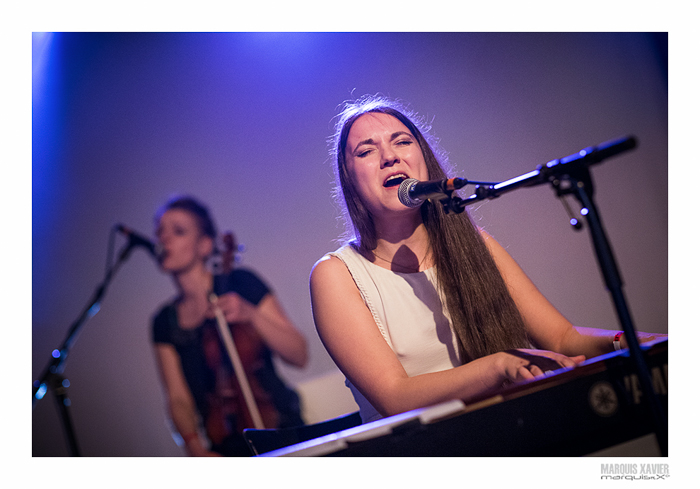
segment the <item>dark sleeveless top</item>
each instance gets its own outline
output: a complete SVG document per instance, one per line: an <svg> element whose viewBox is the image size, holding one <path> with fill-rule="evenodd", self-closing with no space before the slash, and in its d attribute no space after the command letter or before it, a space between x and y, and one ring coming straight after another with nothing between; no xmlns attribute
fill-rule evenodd
<svg viewBox="0 0 700 489"><path fill-rule="evenodd" d="M173 301L162 307L154 317L152 324L152 342L170 344L174 346L180 358L184 375L193 396L204 426L208 418L211 396L216 394L215 384L216 378L215 372L208 366L204 348L204 335L208 328L216 328L216 320L205 320L201 326L191 329L182 329L178 323L175 302ZM260 351L260 357L255 361L259 366L254 373L257 382L267 392L279 415L277 428L299 426L304 424L300 414L299 396L278 376L273 363L271 351L265 346ZM219 296L226 292L235 292L250 303L257 305L271 291L268 286L251 271L246 269L235 269L227 275L216 276L214 282L215 291ZM240 433L233 433L222 442L212 446L211 449L225 455L252 455Z"/></svg>

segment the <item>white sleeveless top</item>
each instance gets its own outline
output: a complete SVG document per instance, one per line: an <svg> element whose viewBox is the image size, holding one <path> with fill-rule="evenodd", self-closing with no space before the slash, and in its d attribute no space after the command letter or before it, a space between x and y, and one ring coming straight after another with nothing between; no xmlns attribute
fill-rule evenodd
<svg viewBox="0 0 700 489"><path fill-rule="evenodd" d="M448 312L440 298L436 284L436 273L434 268L419 273L400 273L385 269L372 263L363 257L350 245L346 245L328 255L341 259L348 269L381 333L403 366L408 376L412 376L450 369L461 364L459 357L457 338L452 330ZM382 417L359 391L346 378L346 384L350 389L359 407L363 424Z"/></svg>

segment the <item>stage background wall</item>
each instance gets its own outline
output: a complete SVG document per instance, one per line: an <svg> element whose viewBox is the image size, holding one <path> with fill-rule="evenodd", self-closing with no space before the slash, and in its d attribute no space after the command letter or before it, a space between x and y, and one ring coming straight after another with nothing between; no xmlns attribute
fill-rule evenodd
<svg viewBox="0 0 700 489"><path fill-rule="evenodd" d="M342 228L331 195L333 179L327 144L340 103L371 92L401 99L430 120L459 177L477 180L503 181L586 147L633 133L640 147L593 168L597 201L625 283L625 290L635 323L639 330L667 332L667 68L665 35L631 33L58 33L33 35L32 242L32 380L38 377L103 278L111 226L121 222L151 237L153 211L174 193L189 193L209 203L220 230L233 230L246 249L241 264L254 269L267 280L309 343L310 361L306 369L280 367L283 376L294 386L336 371L317 336L309 309L308 276L313 264L325 253L336 248ZM173 296L174 287L144 251L136 249L115 277L98 314L84 325L65 368L76 434L84 456L181 456L167 429L162 395L150 343L150 319L157 307ZM541 186L517 191L471 208L473 218L503 244L555 306L577 325L620 329L586 230L575 233L551 188ZM36 457L68 454L57 409L50 396L38 402L32 413L32 452Z"/></svg>

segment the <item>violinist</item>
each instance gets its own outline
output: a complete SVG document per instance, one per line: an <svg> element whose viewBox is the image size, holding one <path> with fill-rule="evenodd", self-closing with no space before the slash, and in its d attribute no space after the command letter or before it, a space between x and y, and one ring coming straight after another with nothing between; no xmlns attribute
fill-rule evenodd
<svg viewBox="0 0 700 489"><path fill-rule="evenodd" d="M253 410L266 428L279 428L303 425L298 395L282 381L275 371L271 355L278 355L285 363L301 368L307 363L307 347L305 339L287 316L273 291L251 270L236 268L224 274L215 275L208 263L215 250L217 233L208 209L194 198L185 196L171 199L155 214L155 232L160 249L159 263L162 270L170 274L177 289L176 297L160 309L153 319L152 332L155 354L171 420L190 456L247 456L252 454L242 435L242 429L256 427ZM245 372L236 372L232 355L237 357ZM224 337L229 334L235 348L232 354Z"/></svg>

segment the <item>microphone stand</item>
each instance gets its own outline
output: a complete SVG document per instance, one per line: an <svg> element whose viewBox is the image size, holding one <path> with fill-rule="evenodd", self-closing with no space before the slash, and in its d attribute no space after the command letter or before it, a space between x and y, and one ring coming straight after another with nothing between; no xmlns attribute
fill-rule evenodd
<svg viewBox="0 0 700 489"><path fill-rule="evenodd" d="M451 195L441 201L446 213L452 212L457 213L463 212L466 206L481 200L495 198L504 193L523 187L529 187L547 183L552 184L559 196L572 193L582 205L581 214L586 216L597 258L606 286L612 297L618 319L627 338L629 353L638 375L643 393L650 409L657 441L663 457L668 455L668 437L667 416L654 392L651 376L635 333L635 330L622 288L623 284L614 256L593 197L594 189L589 167L605 159L636 147L637 141L633 136L629 136L584 149L579 152L558 160L553 160L531 172L503 182L485 187L477 186L474 194L466 199L460 199ZM577 224L573 218L571 223L577 228Z"/></svg>
<svg viewBox="0 0 700 489"><path fill-rule="evenodd" d="M101 302L112 279L118 269L136 245L131 238L128 243L120 252L117 262L107 270L105 278L97 288L93 296L76 321L71 325L69 332L60 349L52 350L52 358L39 379L33 382L32 409L34 409L36 402L44 397L48 390L52 391L56 400L67 440L71 456L81 456L69 409L70 401L67 395L67 389L70 383L63 373L69 352L84 324L99 311Z"/></svg>

